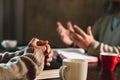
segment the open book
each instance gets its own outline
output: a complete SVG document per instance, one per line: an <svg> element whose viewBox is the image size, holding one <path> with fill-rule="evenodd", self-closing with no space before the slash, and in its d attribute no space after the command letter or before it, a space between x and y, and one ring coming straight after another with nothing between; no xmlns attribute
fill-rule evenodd
<svg viewBox="0 0 120 80"><path fill-rule="evenodd" d="M57 48L52 50L56 51L64 60L64 58L68 58L81 59L87 59L89 63L90 62L97 62L98 60L99 59L95 56L93 56L89 54L85 53L84 49L80 48Z"/></svg>
<svg viewBox="0 0 120 80"><path fill-rule="evenodd" d="M35 80L45 80L43 79L48 80L50 80L48 79L53 80L54 80L58 78L60 78L59 75L59 69L54 69L50 70L46 70L42 71L42 73L41 74L37 76Z"/></svg>

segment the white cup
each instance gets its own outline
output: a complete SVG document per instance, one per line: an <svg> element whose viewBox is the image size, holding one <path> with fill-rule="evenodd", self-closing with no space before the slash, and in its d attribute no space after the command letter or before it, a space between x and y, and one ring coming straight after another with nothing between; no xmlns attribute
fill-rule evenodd
<svg viewBox="0 0 120 80"><path fill-rule="evenodd" d="M1 43L2 46L7 49L14 49L17 45L17 40L3 40Z"/></svg>
<svg viewBox="0 0 120 80"><path fill-rule="evenodd" d="M87 78L88 64L87 60L81 59L64 59L63 62L63 64L60 69L60 76L62 80L86 80Z"/></svg>

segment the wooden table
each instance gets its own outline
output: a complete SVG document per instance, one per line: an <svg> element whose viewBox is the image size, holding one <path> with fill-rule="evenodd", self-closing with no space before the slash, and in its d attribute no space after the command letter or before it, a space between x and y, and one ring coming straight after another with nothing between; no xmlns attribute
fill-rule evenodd
<svg viewBox="0 0 120 80"><path fill-rule="evenodd" d="M100 63L99 63L96 65L95 66L93 62L93 66L89 66L88 71L87 80L120 80L120 64L117 64L115 69L114 72L109 72L103 71L105 72L102 71Z"/></svg>
<svg viewBox="0 0 120 80"><path fill-rule="evenodd" d="M89 63L88 69L87 80L120 80L120 64L117 65L114 71L115 72L102 72L100 63ZM56 76L56 78L53 78L49 79L51 78L47 79L40 79L40 77L39 75L38 77L39 79L36 80L40 80L61 80L59 77L59 70L57 69L53 70L52 71L50 70L42 73L41 76L46 77L44 75L48 76L48 77L52 76Z"/></svg>

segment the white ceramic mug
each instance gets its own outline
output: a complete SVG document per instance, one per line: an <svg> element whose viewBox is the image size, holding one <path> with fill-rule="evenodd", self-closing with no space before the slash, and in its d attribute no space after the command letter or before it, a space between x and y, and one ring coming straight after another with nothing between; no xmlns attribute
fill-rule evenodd
<svg viewBox="0 0 120 80"><path fill-rule="evenodd" d="M2 46L7 49L12 49L16 48L17 44L17 40L3 40L1 43Z"/></svg>
<svg viewBox="0 0 120 80"><path fill-rule="evenodd" d="M62 80L86 80L87 78L87 76L88 64L87 60L81 59L64 59L63 62L63 64L60 69L60 76Z"/></svg>

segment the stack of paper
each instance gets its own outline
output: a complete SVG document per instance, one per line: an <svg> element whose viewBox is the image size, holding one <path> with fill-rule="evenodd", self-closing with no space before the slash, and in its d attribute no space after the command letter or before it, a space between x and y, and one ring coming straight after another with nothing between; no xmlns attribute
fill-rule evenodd
<svg viewBox="0 0 120 80"><path fill-rule="evenodd" d="M58 49L54 49L54 51L57 51L59 55L60 55L66 58L79 59L87 59L89 63L90 62L97 62L98 60L98 58L89 54L85 53L85 51L81 48L56 48Z"/></svg>

